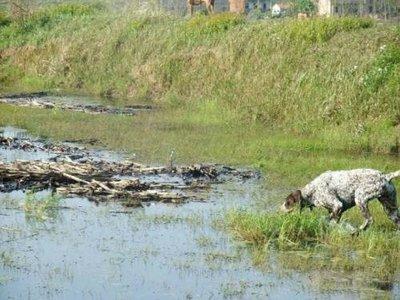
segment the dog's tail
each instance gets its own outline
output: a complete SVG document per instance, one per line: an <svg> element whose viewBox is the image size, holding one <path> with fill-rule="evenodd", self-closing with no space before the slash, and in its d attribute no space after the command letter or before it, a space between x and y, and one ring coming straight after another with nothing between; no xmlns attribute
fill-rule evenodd
<svg viewBox="0 0 400 300"><path fill-rule="evenodd" d="M398 170L398 171L390 173L384 175L387 180L390 181L395 178L400 177L400 170Z"/></svg>

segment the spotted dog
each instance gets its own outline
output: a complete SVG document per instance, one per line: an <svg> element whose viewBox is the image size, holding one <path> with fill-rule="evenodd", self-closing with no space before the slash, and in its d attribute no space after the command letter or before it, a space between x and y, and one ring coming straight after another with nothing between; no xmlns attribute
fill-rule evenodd
<svg viewBox="0 0 400 300"><path fill-rule="evenodd" d="M400 177L400 170L392 173L384 174L379 171L371 169L353 169L355 170L328 171L318 176L303 188L292 192L286 199L281 208L283 212L291 212L296 204L300 204L300 210L306 207L312 208L315 207L325 207L330 213L330 219L339 222L342 213L355 205L359 208L365 220L363 224L360 226L360 230L365 230L372 222L372 217L368 208L368 202L373 199L377 198L380 202L389 218L400 228L400 215L398 210L395 185L391 182L395 178Z"/></svg>

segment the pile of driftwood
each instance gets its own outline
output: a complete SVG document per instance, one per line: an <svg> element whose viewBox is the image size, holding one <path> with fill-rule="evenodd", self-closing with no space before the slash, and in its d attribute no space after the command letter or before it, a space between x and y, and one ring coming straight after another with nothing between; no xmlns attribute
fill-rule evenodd
<svg viewBox="0 0 400 300"><path fill-rule="evenodd" d="M166 183L142 183L135 175L147 173L155 174L167 170L158 166L157 168L145 167L132 163L93 162L89 163L61 162L29 161L16 161L12 163L4 163L0 162L0 192L8 192L14 190L27 189L31 189L36 191L50 188L60 194L67 196L82 196L94 201L121 200L126 206L140 206L143 201L155 201L179 203L188 197L181 192L188 189L196 189L208 187L203 183L195 184L192 181L190 184ZM130 178L118 178L117 175L130 175ZM180 172L184 173L190 172L190 168L185 168ZM201 168L195 172L201 172Z"/></svg>
<svg viewBox="0 0 400 300"><path fill-rule="evenodd" d="M39 139L0 136L0 149L19 150L30 152L46 152L55 155L48 160L18 161L7 163L0 161L0 192L9 192L15 190L32 190L37 191L45 189L51 189L55 192L66 196L76 196L85 197L96 202L110 200L117 200L128 206L141 206L144 201L155 201L180 203L189 198L198 199L202 197L200 191L208 189L212 183L218 183L235 178L245 179L257 176L254 171L237 170L223 165L207 164L201 164L177 166L172 163L168 166L149 166L127 160L113 161L101 158L96 150L92 150L72 144L58 143L53 143Z"/></svg>
<svg viewBox="0 0 400 300"><path fill-rule="evenodd" d="M111 200L118 200L127 206L141 206L144 201L156 201L172 203L180 203L189 197L187 191L192 191L191 197L196 198L196 194L199 190L208 189L211 183L218 182L217 179L225 168L213 165L196 165L175 167L171 168L165 167L150 167L130 162L119 162L93 161L82 163L64 161L60 162L40 161L16 161L11 163L0 162L0 192L9 192L15 190L23 190L28 189L36 191L46 189L51 189L55 192L67 196L81 196L97 202ZM143 183L139 178L144 175L153 174L164 174L171 174L171 180L175 175L182 179L181 181L173 180L169 183L161 182ZM233 169L228 168L224 171L232 173Z"/></svg>
<svg viewBox="0 0 400 300"><path fill-rule="evenodd" d="M56 109L80 112L88 113L93 114L111 114L134 115L139 111L152 109L151 105L134 105L119 107L106 106L98 104L85 104L69 102L70 103L60 100L56 101L57 97L44 97L47 96L45 93L39 93L35 94L30 94L8 95L0 98L0 103L10 104L10 105L26 107L35 107L45 109Z"/></svg>
<svg viewBox="0 0 400 300"><path fill-rule="evenodd" d="M222 175L228 175L241 177L243 179L254 177L258 175L253 171L239 171L233 168L227 166L211 164L198 164L183 166L169 166L149 167L142 164L130 162L112 162L104 160L100 160L96 162L97 166L110 174L129 175L133 173L138 174L175 174L187 178L198 178L202 177L210 179L215 179ZM0 136L0 148L12 150L35 151L41 151L58 155L50 160L55 161L61 161L66 160L71 161L75 161L84 163L93 159L92 154L88 149L82 147L72 146L61 143L46 143L39 141L9 137L4 137Z"/></svg>

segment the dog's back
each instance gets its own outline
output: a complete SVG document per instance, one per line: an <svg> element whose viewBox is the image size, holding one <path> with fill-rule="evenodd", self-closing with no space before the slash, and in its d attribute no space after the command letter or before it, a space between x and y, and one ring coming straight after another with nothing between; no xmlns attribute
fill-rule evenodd
<svg viewBox="0 0 400 300"><path fill-rule="evenodd" d="M317 177L306 186L304 190L305 195L317 192L319 190L325 192L323 193L329 192L335 195L343 201L349 203L354 201L354 196L357 189L375 189L378 187L382 187L387 181L385 175L380 171L372 169L354 169L350 170L328 171L323 173Z"/></svg>

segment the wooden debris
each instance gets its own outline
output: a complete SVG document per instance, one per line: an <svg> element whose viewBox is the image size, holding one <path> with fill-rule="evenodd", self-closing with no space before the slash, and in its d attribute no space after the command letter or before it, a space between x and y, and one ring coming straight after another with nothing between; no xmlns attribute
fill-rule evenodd
<svg viewBox="0 0 400 300"><path fill-rule="evenodd" d="M202 198L201 191L207 191L213 183L218 183L234 178L245 179L258 176L254 171L240 171L226 166L210 164L199 164L183 166L160 166L152 167L129 161L113 161L102 159L95 152L82 147L78 147L68 144L56 144L39 140L4 137L0 137L0 149L17 149L25 151L43 151L56 155L47 161L15 161L11 163L0 162L0 192L9 192L15 190L27 189L38 190L49 189L69 197L74 196L85 197L95 202L111 200L116 200L130 207L140 207L142 202L155 201L169 203L182 203L188 198ZM149 180L159 174L169 175L171 180Z"/></svg>
<svg viewBox="0 0 400 300"><path fill-rule="evenodd" d="M129 206L139 206L142 201L155 201L171 203L181 203L188 197L172 190L182 190L181 185L177 184L168 186L168 190L164 189L161 184L147 184L141 183L139 179L134 177L127 179L116 179L114 175L142 173L141 165L129 163L113 163L104 161L87 163L65 162L31 161L17 161L7 164L0 161L0 192L7 192L18 189L28 189L33 188L37 190L52 188L58 193L68 196L81 196L98 201L115 200L121 200ZM142 170L147 174L151 170L147 167ZM157 172L161 168L155 168L153 172Z"/></svg>

